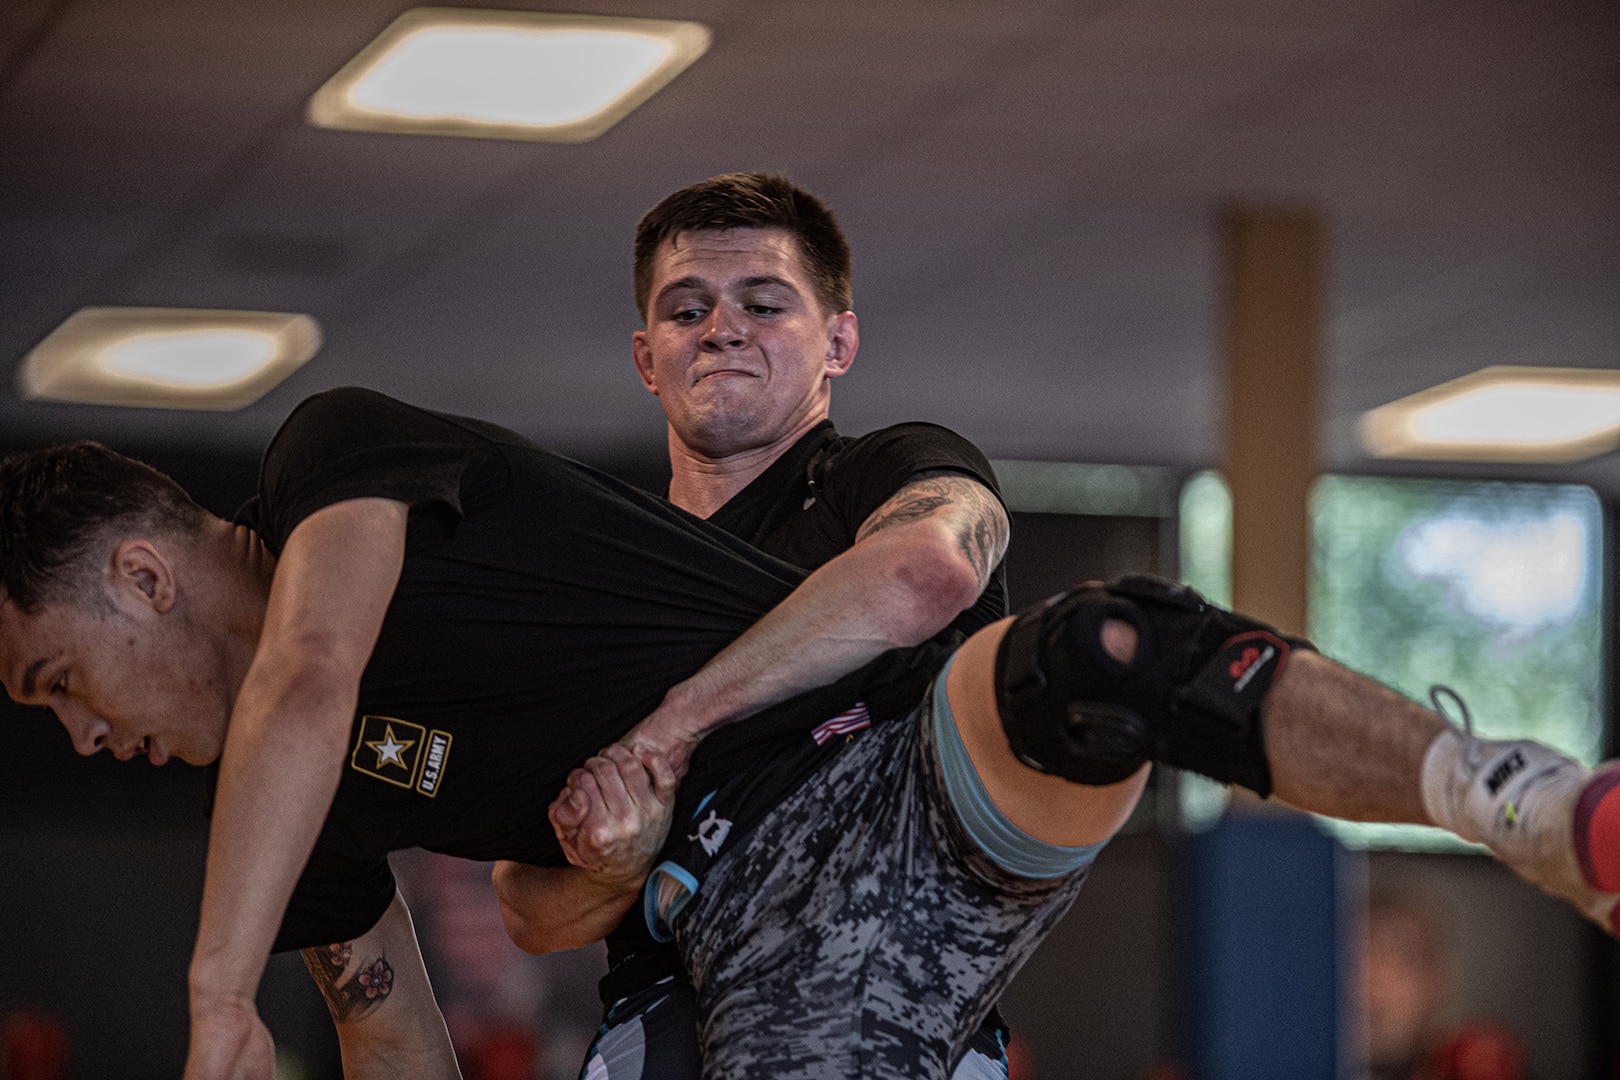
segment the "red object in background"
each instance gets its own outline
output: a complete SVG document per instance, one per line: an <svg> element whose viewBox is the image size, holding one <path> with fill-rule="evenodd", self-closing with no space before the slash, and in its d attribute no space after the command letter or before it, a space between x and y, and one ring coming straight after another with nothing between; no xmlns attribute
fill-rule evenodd
<svg viewBox="0 0 1620 1080"><path fill-rule="evenodd" d="M517 1026L493 1024L483 1028L469 1043L457 1046L457 1053L467 1080L532 1080L537 1074L539 1047L534 1033Z"/></svg>
<svg viewBox="0 0 1620 1080"><path fill-rule="evenodd" d="M33 1010L18 1010L7 1013L0 1020L0 1075L10 1080L67 1080L70 1043L66 1027L54 1016L46 1012Z"/></svg>
<svg viewBox="0 0 1620 1080"><path fill-rule="evenodd" d="M1015 1035L1007 1042L1006 1051L1009 1073L1009 1080L1038 1080L1039 1070L1035 1055L1028 1043Z"/></svg>
<svg viewBox="0 0 1620 1080"><path fill-rule="evenodd" d="M1506 1027L1488 1022L1474 1022L1466 1025L1449 1036L1437 1049L1419 1075L1424 1080L1524 1080L1524 1055L1519 1039Z"/></svg>

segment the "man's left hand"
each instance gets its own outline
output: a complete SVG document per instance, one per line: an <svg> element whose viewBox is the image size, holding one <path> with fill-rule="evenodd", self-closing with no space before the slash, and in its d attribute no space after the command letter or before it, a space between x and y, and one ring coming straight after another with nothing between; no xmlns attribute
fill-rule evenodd
<svg viewBox="0 0 1620 1080"><path fill-rule="evenodd" d="M250 1001L193 1007L188 1057L183 1080L275 1080L275 1055L273 1039Z"/></svg>

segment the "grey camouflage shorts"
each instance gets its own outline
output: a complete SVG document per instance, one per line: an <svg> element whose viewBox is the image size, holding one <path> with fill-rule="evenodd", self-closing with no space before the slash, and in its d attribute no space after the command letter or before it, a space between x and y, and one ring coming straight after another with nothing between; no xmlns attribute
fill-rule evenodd
<svg viewBox="0 0 1620 1080"><path fill-rule="evenodd" d="M1024 878L1001 868L969 836L947 795L938 753L932 692L911 717L869 728L764 819L736 849L721 857L675 922L675 936L697 989L706 1077L715 1080L872 1077L945 1079L963 1053L974 1030L1030 954L1073 903L1088 867L1047 878Z"/></svg>

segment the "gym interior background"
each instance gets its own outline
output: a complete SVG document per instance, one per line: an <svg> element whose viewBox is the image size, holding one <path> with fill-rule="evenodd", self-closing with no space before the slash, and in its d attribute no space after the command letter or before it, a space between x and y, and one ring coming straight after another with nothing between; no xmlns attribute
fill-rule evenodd
<svg viewBox="0 0 1620 1080"><path fill-rule="evenodd" d="M1556 465L1375 458L1356 436L1364 411L1488 366L1620 368L1620 10L1601 0L1293 4L1283 0L1014 0L1008 3L601 2L498 7L698 21L713 34L707 54L598 139L570 144L331 130L311 125L305 109L317 90L409 5L395 0L237 5L205 0L13 0L0 11L0 360L0 451L89 436L163 466L215 511L227 515L251 492L257 451L296 400L331 385L364 384L428 406L488 417L655 490L664 481L662 419L630 368L629 234L639 213L671 189L727 169L782 171L829 199L854 241L862 355L835 393L834 418L851 433L914 417L948 424L978 442L1018 484L1010 580L1018 605L1080 579L1139 569L1195 578L1217 562L1183 494L1226 457L1223 216L1253 206L1310 214L1324 236L1314 437L1273 451L1335 476L1577 486L1598 509L1584 546L1598 631L1591 749L1613 757L1614 528L1620 453ZM71 1077L173 1077L185 1052L185 978L207 838L197 769L77 758L48 714L0 707L0 1003L8 1039L66 1048ZM1020 1077L1141 1080L1196 1061L1202 989L1188 938L1201 932L1190 855L1208 823L1183 778L1162 775L1127 832L1112 843L1072 913L1007 995ZM1540 1080L1620 1077L1620 949L1475 853L1344 848L1341 874L1352 897L1392 889L1439 899L1454 970L1451 1016L1504 1022ZM317 319L324 341L315 357L255 403L230 413L70 404L26 397L15 377L25 356L73 312L88 305L301 312ZM470 1077L571 1076L594 1027L595 951L530 961L503 944L482 870L415 855L400 861ZM276 959L262 995L290 1079L337 1076L329 1022L296 958Z"/></svg>

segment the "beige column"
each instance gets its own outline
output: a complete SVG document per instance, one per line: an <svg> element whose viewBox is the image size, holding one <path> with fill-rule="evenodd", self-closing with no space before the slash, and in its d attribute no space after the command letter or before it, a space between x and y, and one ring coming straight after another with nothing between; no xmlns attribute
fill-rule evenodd
<svg viewBox="0 0 1620 1080"><path fill-rule="evenodd" d="M1224 469L1233 493L1233 599L1235 609L1271 622L1287 632L1305 633L1308 559L1307 495L1318 468L1319 367L1323 238L1318 216L1306 209L1239 205L1223 215L1222 234L1225 275L1225 422Z"/></svg>

